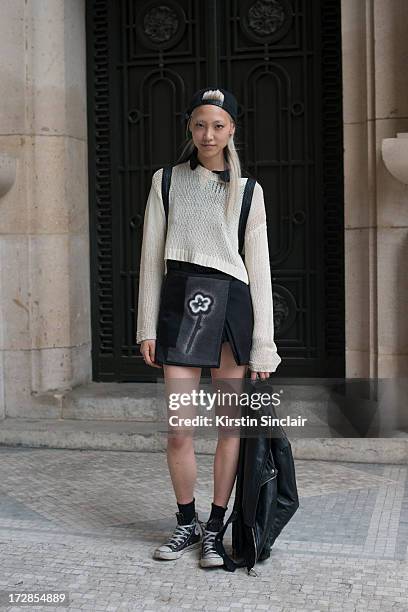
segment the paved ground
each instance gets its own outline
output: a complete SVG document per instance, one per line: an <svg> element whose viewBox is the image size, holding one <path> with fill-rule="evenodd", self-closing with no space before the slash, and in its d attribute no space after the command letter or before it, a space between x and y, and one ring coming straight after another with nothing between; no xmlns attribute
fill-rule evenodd
<svg viewBox="0 0 408 612"><path fill-rule="evenodd" d="M198 565L198 551L193 552L174 562L154 561L151 556L153 549L164 540L175 523L175 507L164 454L159 453L0 448L0 591L67 591L70 598L69 610L268 610L301 611L408 610L408 501L407 466L309 461L295 461L301 507L275 543L270 560L256 566L258 577L247 575L244 568L230 574L222 569L202 570ZM196 493L200 519L206 520L211 500L212 457L200 455L199 460L199 482ZM1 609L25 610L34 608L5 606ZM40 609L57 610L62 608L51 606Z"/></svg>

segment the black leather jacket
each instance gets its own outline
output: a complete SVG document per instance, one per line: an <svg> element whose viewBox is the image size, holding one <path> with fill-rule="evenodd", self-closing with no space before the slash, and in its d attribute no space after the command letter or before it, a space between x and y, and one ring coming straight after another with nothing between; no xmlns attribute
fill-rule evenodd
<svg viewBox="0 0 408 612"><path fill-rule="evenodd" d="M256 431L243 428L241 434L240 451L238 465L234 508L224 527L216 537L216 550L223 556L226 569L234 571L236 567L246 566L249 572L257 561L264 560L270 556L270 549L278 536L299 507L294 462L290 443L282 427L274 427L267 431L262 426ZM232 540L234 556L242 560L236 564L227 554L222 544L222 539L227 527L232 521ZM271 385L248 383L246 387L247 392L258 391L272 393ZM277 417L272 407L268 407L267 415ZM259 411L259 417L266 413Z"/></svg>

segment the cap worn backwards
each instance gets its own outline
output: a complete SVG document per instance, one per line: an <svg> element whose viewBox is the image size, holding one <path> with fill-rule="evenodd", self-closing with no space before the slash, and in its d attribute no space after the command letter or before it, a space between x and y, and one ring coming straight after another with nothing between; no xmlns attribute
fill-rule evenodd
<svg viewBox="0 0 408 612"><path fill-rule="evenodd" d="M184 116L187 121L190 118L191 114L195 108L204 104L209 104L218 106L228 112L234 121L236 123L238 111L238 104L236 98L232 93L225 89L214 86L215 87L210 87L204 88L196 92L191 99ZM211 96L211 93L215 90L219 90L223 95L223 100L221 100Z"/></svg>

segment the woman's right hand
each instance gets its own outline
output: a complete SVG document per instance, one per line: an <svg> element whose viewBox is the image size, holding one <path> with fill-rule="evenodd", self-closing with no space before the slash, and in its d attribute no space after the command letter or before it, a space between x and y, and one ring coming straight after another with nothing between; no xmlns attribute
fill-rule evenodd
<svg viewBox="0 0 408 612"><path fill-rule="evenodd" d="M161 368L162 366L155 363L155 358L156 340L152 339L148 339L141 342L140 351L142 355L146 364L152 367Z"/></svg>

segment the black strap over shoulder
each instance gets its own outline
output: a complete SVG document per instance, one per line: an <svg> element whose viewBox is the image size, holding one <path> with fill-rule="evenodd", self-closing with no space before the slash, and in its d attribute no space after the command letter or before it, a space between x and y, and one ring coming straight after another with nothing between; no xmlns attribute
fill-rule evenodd
<svg viewBox="0 0 408 612"><path fill-rule="evenodd" d="M252 178L248 178L246 182L242 201L238 232L239 240L239 251L242 257L242 252L244 247L245 231L248 217L251 205L253 193L256 181Z"/></svg>
<svg viewBox="0 0 408 612"><path fill-rule="evenodd" d="M239 221L238 233L239 251L241 255L244 247L245 231L252 200L253 193L256 181L253 177L247 178L244 190ZM168 222L169 208L169 194L173 166L163 166L162 181L162 198L166 221L166 227Z"/></svg>
<svg viewBox="0 0 408 612"><path fill-rule="evenodd" d="M163 168L162 179L162 197L165 215L166 221L166 227L168 222L169 206L169 194L172 172L172 166L167 166Z"/></svg>

